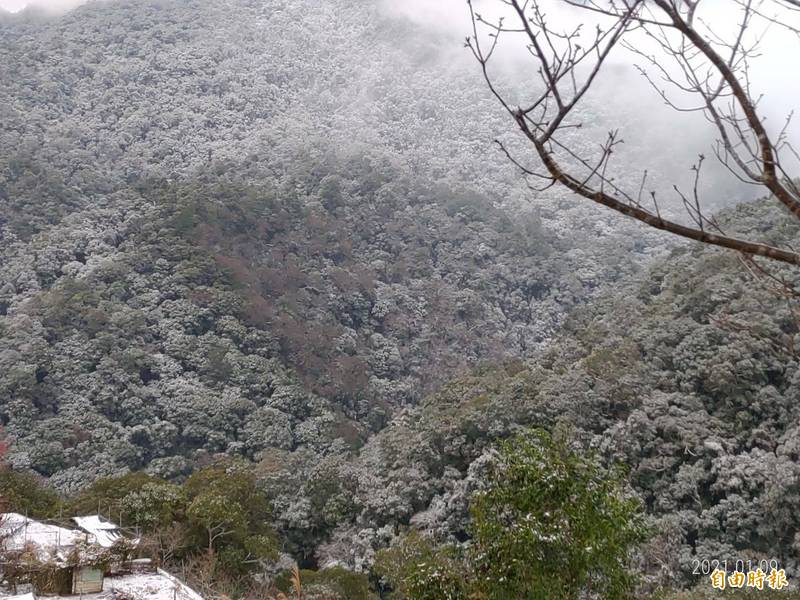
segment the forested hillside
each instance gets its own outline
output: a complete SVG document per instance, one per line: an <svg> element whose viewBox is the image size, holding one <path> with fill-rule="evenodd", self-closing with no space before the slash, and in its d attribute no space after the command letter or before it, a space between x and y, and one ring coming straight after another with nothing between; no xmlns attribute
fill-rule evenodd
<svg viewBox="0 0 800 600"><path fill-rule="evenodd" d="M353 432L364 425L336 416L339 408L309 395L268 356L275 340L228 317L206 336L234 347L226 353L227 371L214 371L213 361L198 369L194 384L208 395L162 398L162 409L175 410L177 424L189 420L198 436L222 442L231 423L243 424L242 446L255 459L248 470L270 506L268 521L284 550L333 578L340 566L368 574L381 549L401 542L408 531L421 531L443 544L463 542L471 537L470 508L495 460L495 442L533 426L562 432L577 451L596 453L605 464L625 466L632 492L643 502L651 534L636 556L644 590L705 584L694 562L711 555L721 560L778 561L791 577L796 576L800 472L798 468L797 347L798 320L795 306L753 280L735 257L711 250L681 249L575 312L545 350L532 358L484 368L450 382L412 408L404 409L356 451L345 444L344 427ZM108 478L73 501L76 506L107 505L146 527L182 515L158 477L144 487ZM89 463L72 449L109 453L122 448L116 435L101 438L102 429L94 423L83 439L76 437L49 444L59 457L71 456L78 466L55 471L51 480L66 489L64 473L84 473ZM769 229L771 242L798 243L797 226L785 227L782 211L758 202L742 206L719 218ZM177 358L119 353L113 358L129 366L129 378L152 379L145 388L160 384L155 359L180 369ZM255 389L254 373L271 375L260 384L273 391L264 405L214 389L223 372L227 381L249 381L241 389ZM178 480L192 468L192 461L149 459L152 474ZM196 263L193 275L202 296L239 298L217 282L202 288L203 268L216 269L213 262ZM22 488L17 502L51 515L57 504L42 504ZM134 430L143 434L159 421L141 412ZM163 258L151 277L166 277L171 264ZM191 261L176 238L170 246L182 262ZM142 446L158 449L167 437L161 433ZM23 343L28 329L18 326L16 339ZM89 413L64 409L76 421ZM25 314L16 321L32 327L34 319ZM286 412L289 422L281 432L279 416ZM171 439L193 434L189 426ZM107 403L121 411L130 403ZM180 329L171 340L189 335ZM4 495L11 484L3 476Z"/></svg>
<svg viewBox="0 0 800 600"><path fill-rule="evenodd" d="M491 142L509 128L469 61L456 54L459 41L365 0L124 0L88 4L57 18L32 12L0 17L0 418L9 447L0 470L0 492L12 508L44 516L103 505L143 529L164 561L190 561L195 585L230 594L255 594L240 577L278 574L294 560L310 570L302 576L339 598L404 597L397 582L373 567L385 547L401 547L410 531L423 532L443 552L471 546L475 493L486 488L500 441L533 427L561 432L578 457L594 451L603 469L621 464L627 470L626 493L641 501L651 533L634 561L643 592L696 585L692 561L709 557L778 560L791 576L799 575L800 451L796 335L799 329L795 301L758 286L733 255L678 246L552 190L533 191ZM798 245L800 233L764 202L743 204L720 215L721 224L756 229L767 242ZM219 540L220 572L203 565L205 491L237 513L231 536ZM594 103L586 127L601 129L612 106ZM677 158L663 157L664 170L674 169ZM644 148L620 149L623 158ZM285 571L276 581L288 591Z"/></svg>
<svg viewBox="0 0 800 600"><path fill-rule="evenodd" d="M791 573L797 573L800 468L798 464L798 314L794 303L754 282L735 257L712 251L677 250L644 273L575 312L547 350L533 359L476 371L468 377L455 380L394 421L365 445L357 460L336 467L339 488L352 513L321 549L339 559L353 538L365 540L365 556L380 545L398 523L432 533L440 540L465 540L470 533L468 508L493 459L493 442L530 427L565 428L576 447L597 452L609 464L623 464L651 519L652 537L639 556L650 585L705 584L703 578L693 574L695 560L711 556L721 560L778 560ZM720 223L739 222L757 229L768 228L771 241L796 243L800 232L795 225L783 226L784 212L762 203L742 206L721 218ZM283 492L292 498L301 481L315 481L319 466L289 483ZM270 487L277 486L287 474L268 477ZM375 528L370 540L363 527L368 523ZM294 506L281 496L276 506ZM796 274L786 273L788 283L796 282Z"/></svg>
<svg viewBox="0 0 800 600"><path fill-rule="evenodd" d="M337 438L353 448L384 425L398 407L411 404L471 365L532 354L549 338L568 309L634 267L629 255L650 243L616 233L585 238L587 228L600 235L608 226L587 216L558 229L549 224L503 160L488 160L491 129L502 130L502 120L475 82L461 62L448 67L447 42L385 14L379 6L329 3L306 12L304 2L93 3L54 20L23 14L2 25L0 75L3 79L0 172L2 215L3 413L8 433L15 439L11 461L50 477L60 490L73 491L101 476L142 468L171 477L188 471L203 455L221 452L254 457L263 449L325 448ZM463 92L462 98L433 83L444 71Z"/></svg>

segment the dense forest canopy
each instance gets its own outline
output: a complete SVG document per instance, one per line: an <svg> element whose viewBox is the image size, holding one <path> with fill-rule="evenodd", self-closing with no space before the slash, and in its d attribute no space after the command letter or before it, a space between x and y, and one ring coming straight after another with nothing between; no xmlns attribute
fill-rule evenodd
<svg viewBox="0 0 800 600"><path fill-rule="evenodd" d="M651 532L622 574L609 561L608 572L649 592L700 584L693 561L706 557L778 560L792 577L798 574L800 490L797 399L796 305L754 284L734 256L680 246L554 191L534 194L491 142L518 143L452 32L374 2L290 0L96 1L57 17L32 11L0 16L0 415L8 447L0 474L0 493L10 507L43 517L104 506L147 533L148 547L164 561L179 561L205 594L256 595L251 577L263 575L288 594L291 561L298 561L308 589L337 598L403 597L406 582L427 581L417 571L382 571L388 552L427 553L458 574L483 523L474 521L487 488L502 502L506 481L496 467L502 442L532 428L561 432L570 464L613 482L608 499L626 493ZM724 210L718 219L776 244L797 244L799 232L776 208L760 200ZM620 110L620 98L597 95L582 110L591 138ZM687 168L681 157L632 144L621 156L650 155L664 178ZM229 506L229 536L213 537L221 502ZM716 207L730 204L734 188L720 187ZM642 127L644 116L630 112L628 127Z"/></svg>
<svg viewBox="0 0 800 600"><path fill-rule="evenodd" d="M531 354L550 337L568 308L632 269L625 252L647 253L652 238L606 235L604 221L583 220L580 230L554 228L534 205L524 205L521 185L502 161L489 161L491 129L500 121L478 117L489 101L469 80L462 84L463 99L442 103L446 89L433 83L444 68L453 79L468 72L435 58L442 42L373 7L328 4L303 13L304 3L211 3L133 2L91 4L57 19L16 17L2 26L4 96L2 128L3 280L0 301L8 326L7 344L6 430L17 439L11 461L51 477L64 492L123 469L152 468L176 475L188 469L196 451L254 456L266 446L291 450L314 443L308 436L341 437L354 447L385 424L392 414L471 365ZM452 127L466 116L472 124L453 139ZM603 251L617 259L591 260ZM254 422L269 423L267 435Z"/></svg>

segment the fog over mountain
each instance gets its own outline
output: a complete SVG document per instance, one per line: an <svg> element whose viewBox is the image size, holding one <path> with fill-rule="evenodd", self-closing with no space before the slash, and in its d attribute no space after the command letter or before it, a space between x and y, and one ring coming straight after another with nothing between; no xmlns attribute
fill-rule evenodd
<svg viewBox="0 0 800 600"><path fill-rule="evenodd" d="M753 60L753 77L751 82L756 96L763 95L761 106L770 128L777 133L796 106L791 99L800 96L800 80L786 76L795 66L794 53L787 49L798 48L800 41L795 34L776 24L762 27L750 37L759 38L760 55ZM379 0L385 11L395 16L408 19L417 25L447 37L453 44L446 44L448 52L455 48L472 29L465 0L410 0L401 3ZM625 88L634 91L634 97L640 98L638 106L625 106L629 110L651 111L653 103L660 100L631 67L636 58L621 49L611 63L623 67L613 89ZM88 0L0 0L0 8L16 13L28 6L41 8L53 14L61 14L82 4ZM728 31L738 23L740 11L730 10L723 0L706 3L704 15L720 33ZM542 4L553 23L566 27L578 17L585 20L586 16L579 9L554 0ZM497 3L490 0L478 0L474 6L487 17L495 17L507 13ZM702 126L702 118L684 120L682 126L689 130L706 131L708 136L698 140L698 147L708 146L714 133ZM795 119L789 130L789 140L797 146L800 141L800 123ZM643 142L663 148L665 139L658 138L657 133ZM673 111L665 110L659 117L671 123L679 122ZM521 61L525 51L517 49L516 55ZM765 14L776 15L775 9L769 8ZM793 15L789 12L787 26L792 24ZM696 154L689 143L689 155ZM786 13L780 13L780 18L786 19ZM603 19L599 18L594 22L602 23Z"/></svg>
<svg viewBox="0 0 800 600"><path fill-rule="evenodd" d="M800 15L769 3L763 10L764 14L776 19L777 23L762 22L745 36L744 44L758 43L758 51L751 61L751 84L754 97L761 97L759 105L773 136L783 128L786 120L797 108L796 100L800 95L800 79L786 76L795 68L797 54L800 50L800 37L787 27L800 27ZM696 155L695 149L705 147L707 153L715 134L699 115L679 115L667 108L654 114L653 108L664 103L634 68L633 64L643 64L643 58L618 47L610 60L610 69L615 72L610 84L599 94L604 102L620 96L619 91L625 90L619 113L647 114L652 124L647 130L638 129L635 136L651 147L665 148L664 155L682 148L687 156ZM428 28L459 41L472 32L466 0L410 0L402 3L385 2L384 7L393 14L401 15L421 27ZM571 30L576 22L584 22L584 32L591 36L594 26L609 23L607 18L589 15L579 8L557 0L538 2L554 29ZM723 37L729 37L743 18L741 7L732 8L726 0L705 0L698 14L698 20L702 20ZM525 48L514 43L513 36L506 35L505 46L501 44L501 51L512 49L495 62L518 61L516 74L533 64ZM513 11L492 0L478 0L473 4L477 13L488 19L505 18L507 23L514 18ZM800 119L794 118L788 130L788 140L796 147L800 145ZM664 130L674 131L681 127L680 146L676 145L674 137L665 135ZM800 166L795 157L787 156L790 165ZM647 47L648 40L639 38L640 47Z"/></svg>

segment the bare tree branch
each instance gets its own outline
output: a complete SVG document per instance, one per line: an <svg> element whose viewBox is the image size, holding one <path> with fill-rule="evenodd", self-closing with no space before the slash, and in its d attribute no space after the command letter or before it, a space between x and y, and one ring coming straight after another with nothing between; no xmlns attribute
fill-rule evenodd
<svg viewBox="0 0 800 600"><path fill-rule="evenodd" d="M561 32L551 25L541 3L536 0L498 0L510 13L513 26L506 26L503 18L493 22L477 14L468 0L474 30L466 42L479 64L490 91L513 118L546 169L546 174L522 165L501 143L501 151L527 176L534 176L550 185L560 184L578 195L656 228L688 239L794 265L800 265L800 255L793 250L724 234L715 220L706 215L698 183L704 156L693 168L695 175L691 194L684 194L677 185L673 186L688 216L689 225L664 217L652 191L653 211L641 204L646 174L637 193L628 193L608 175L615 146L622 142L613 131L599 147L599 157L590 158L571 145L569 138L561 139L565 130L582 124L567 121L595 83L615 47L627 49L645 60L647 66L654 69L660 82L697 101L694 105L680 106L642 65L638 68L663 101L680 112L701 112L716 129L720 138L713 150L716 157L738 180L765 187L794 217L800 218L800 191L779 160L781 150L797 155L785 135L789 121L773 142L758 111L759 99L751 95L749 60L756 55L765 32L754 31L754 20L759 19L768 26L781 20L769 13L769 5L792 12L800 9L800 0L728 0L742 13L733 36L714 29L698 11L699 0L561 0L566 4L606 21L588 39L581 25ZM536 65L541 91L522 107L514 107L495 83L488 67L502 36L521 36ZM658 54L647 51L641 40L653 42ZM488 30L490 42L487 46L481 36L482 31ZM783 24L788 30L800 32L789 24Z"/></svg>

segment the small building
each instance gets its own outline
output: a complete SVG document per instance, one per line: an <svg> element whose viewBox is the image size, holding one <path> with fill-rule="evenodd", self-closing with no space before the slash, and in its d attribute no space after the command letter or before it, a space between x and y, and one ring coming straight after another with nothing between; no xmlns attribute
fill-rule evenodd
<svg viewBox="0 0 800 600"><path fill-rule="evenodd" d="M34 520L18 513L0 514L0 537L2 541L3 573L13 586L19 581L28 581L38 594L76 594L100 592L103 587L103 558L87 532L70 529L55 524Z"/></svg>
<svg viewBox="0 0 800 600"><path fill-rule="evenodd" d="M57 524L34 520L16 513L0 514L0 570L4 579L12 589L0 590L0 600L37 600L35 593L50 596L47 600L74 600L77 595L83 600L106 600L120 594L135 597L146 597L150 600L204 600L200 595L174 576L158 568L148 559L130 559L139 541L111 522L97 515L72 518L78 529L69 529ZM33 592L17 596L18 583L25 590L32 588Z"/></svg>

